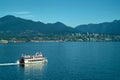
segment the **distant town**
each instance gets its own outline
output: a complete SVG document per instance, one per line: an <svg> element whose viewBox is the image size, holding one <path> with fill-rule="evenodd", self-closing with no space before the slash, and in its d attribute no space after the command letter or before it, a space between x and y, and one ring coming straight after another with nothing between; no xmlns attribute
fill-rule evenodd
<svg viewBox="0 0 120 80"><path fill-rule="evenodd" d="M61 34L57 35L59 34L55 35L46 35L38 33L38 35L32 36L28 35L30 36L26 35L27 36L23 35L23 36L20 35L16 37L9 37L5 38L5 39L1 37L0 43L4 43L15 42L13 43L20 42L119 42L120 40L120 35L105 34L98 34L90 33L86 33L82 34L84 33L78 33L66 34L62 35L64 34Z"/></svg>

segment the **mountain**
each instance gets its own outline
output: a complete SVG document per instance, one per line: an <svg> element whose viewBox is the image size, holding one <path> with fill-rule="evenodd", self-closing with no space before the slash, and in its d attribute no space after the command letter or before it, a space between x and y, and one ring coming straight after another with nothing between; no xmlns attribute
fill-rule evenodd
<svg viewBox="0 0 120 80"><path fill-rule="evenodd" d="M4 31L17 32L21 32L30 31L37 32L45 34L61 34L68 33L72 33L76 32L76 30L68 26L67 26L64 24L60 22L52 23L54 24L50 23L46 24L41 22L37 22L30 20L28 20L17 17L10 15L6 15L8 16L5 16L1 18L0 19L0 31Z"/></svg>
<svg viewBox="0 0 120 80"><path fill-rule="evenodd" d="M79 33L77 32L84 33L96 33L111 34L120 34L120 20L115 20L112 22L107 22L96 24L90 24L80 25L74 28L70 27L71 26L66 26L66 25L60 22L52 23L48 23L46 24L42 22L38 21L39 22L34 21L21 18L10 15L6 15L8 16L1 17L0 20L0 32L5 32L20 33L24 33L28 31L32 32L33 33L51 34L60 34L75 33Z"/></svg>
<svg viewBox="0 0 120 80"><path fill-rule="evenodd" d="M84 34L84 32L95 33L110 34L120 34L120 20L115 20L112 22L107 22L96 24L90 24L77 26L75 29L79 30L79 32L83 32Z"/></svg>

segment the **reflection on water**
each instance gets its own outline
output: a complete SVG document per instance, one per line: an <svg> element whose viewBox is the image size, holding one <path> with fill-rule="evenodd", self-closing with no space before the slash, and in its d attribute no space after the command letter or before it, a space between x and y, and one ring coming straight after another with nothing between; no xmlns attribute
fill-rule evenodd
<svg viewBox="0 0 120 80"><path fill-rule="evenodd" d="M23 68L25 69L23 70L27 70L25 71L33 69L36 70L42 70L45 64L46 63L38 63L34 64L26 64L18 65Z"/></svg>
<svg viewBox="0 0 120 80"><path fill-rule="evenodd" d="M43 74L45 65L47 65L47 63L39 63L37 64L30 64L18 65L20 66L18 67L22 69L23 76L24 74L24 79L27 80L31 78L29 76L33 77L33 79L37 79L38 77L35 77L39 75L39 80L40 79L42 79Z"/></svg>

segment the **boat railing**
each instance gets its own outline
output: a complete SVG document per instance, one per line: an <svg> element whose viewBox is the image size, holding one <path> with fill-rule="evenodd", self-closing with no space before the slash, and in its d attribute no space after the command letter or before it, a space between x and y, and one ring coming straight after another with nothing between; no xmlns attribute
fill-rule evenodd
<svg viewBox="0 0 120 80"><path fill-rule="evenodd" d="M30 55L22 54L21 58L22 57L26 59L39 58L43 58L43 56L41 52L36 52L36 54L34 55Z"/></svg>

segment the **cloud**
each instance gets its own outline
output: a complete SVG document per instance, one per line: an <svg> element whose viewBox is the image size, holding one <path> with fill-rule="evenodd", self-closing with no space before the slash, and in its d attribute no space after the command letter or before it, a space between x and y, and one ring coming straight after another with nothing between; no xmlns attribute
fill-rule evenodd
<svg viewBox="0 0 120 80"><path fill-rule="evenodd" d="M27 15L32 13L28 11L21 11L19 12L13 12L14 14L21 15Z"/></svg>
<svg viewBox="0 0 120 80"><path fill-rule="evenodd" d="M17 11L15 12L16 11L10 13L10 14L15 16L23 18L32 20L36 20L36 17L32 12L28 11Z"/></svg>

